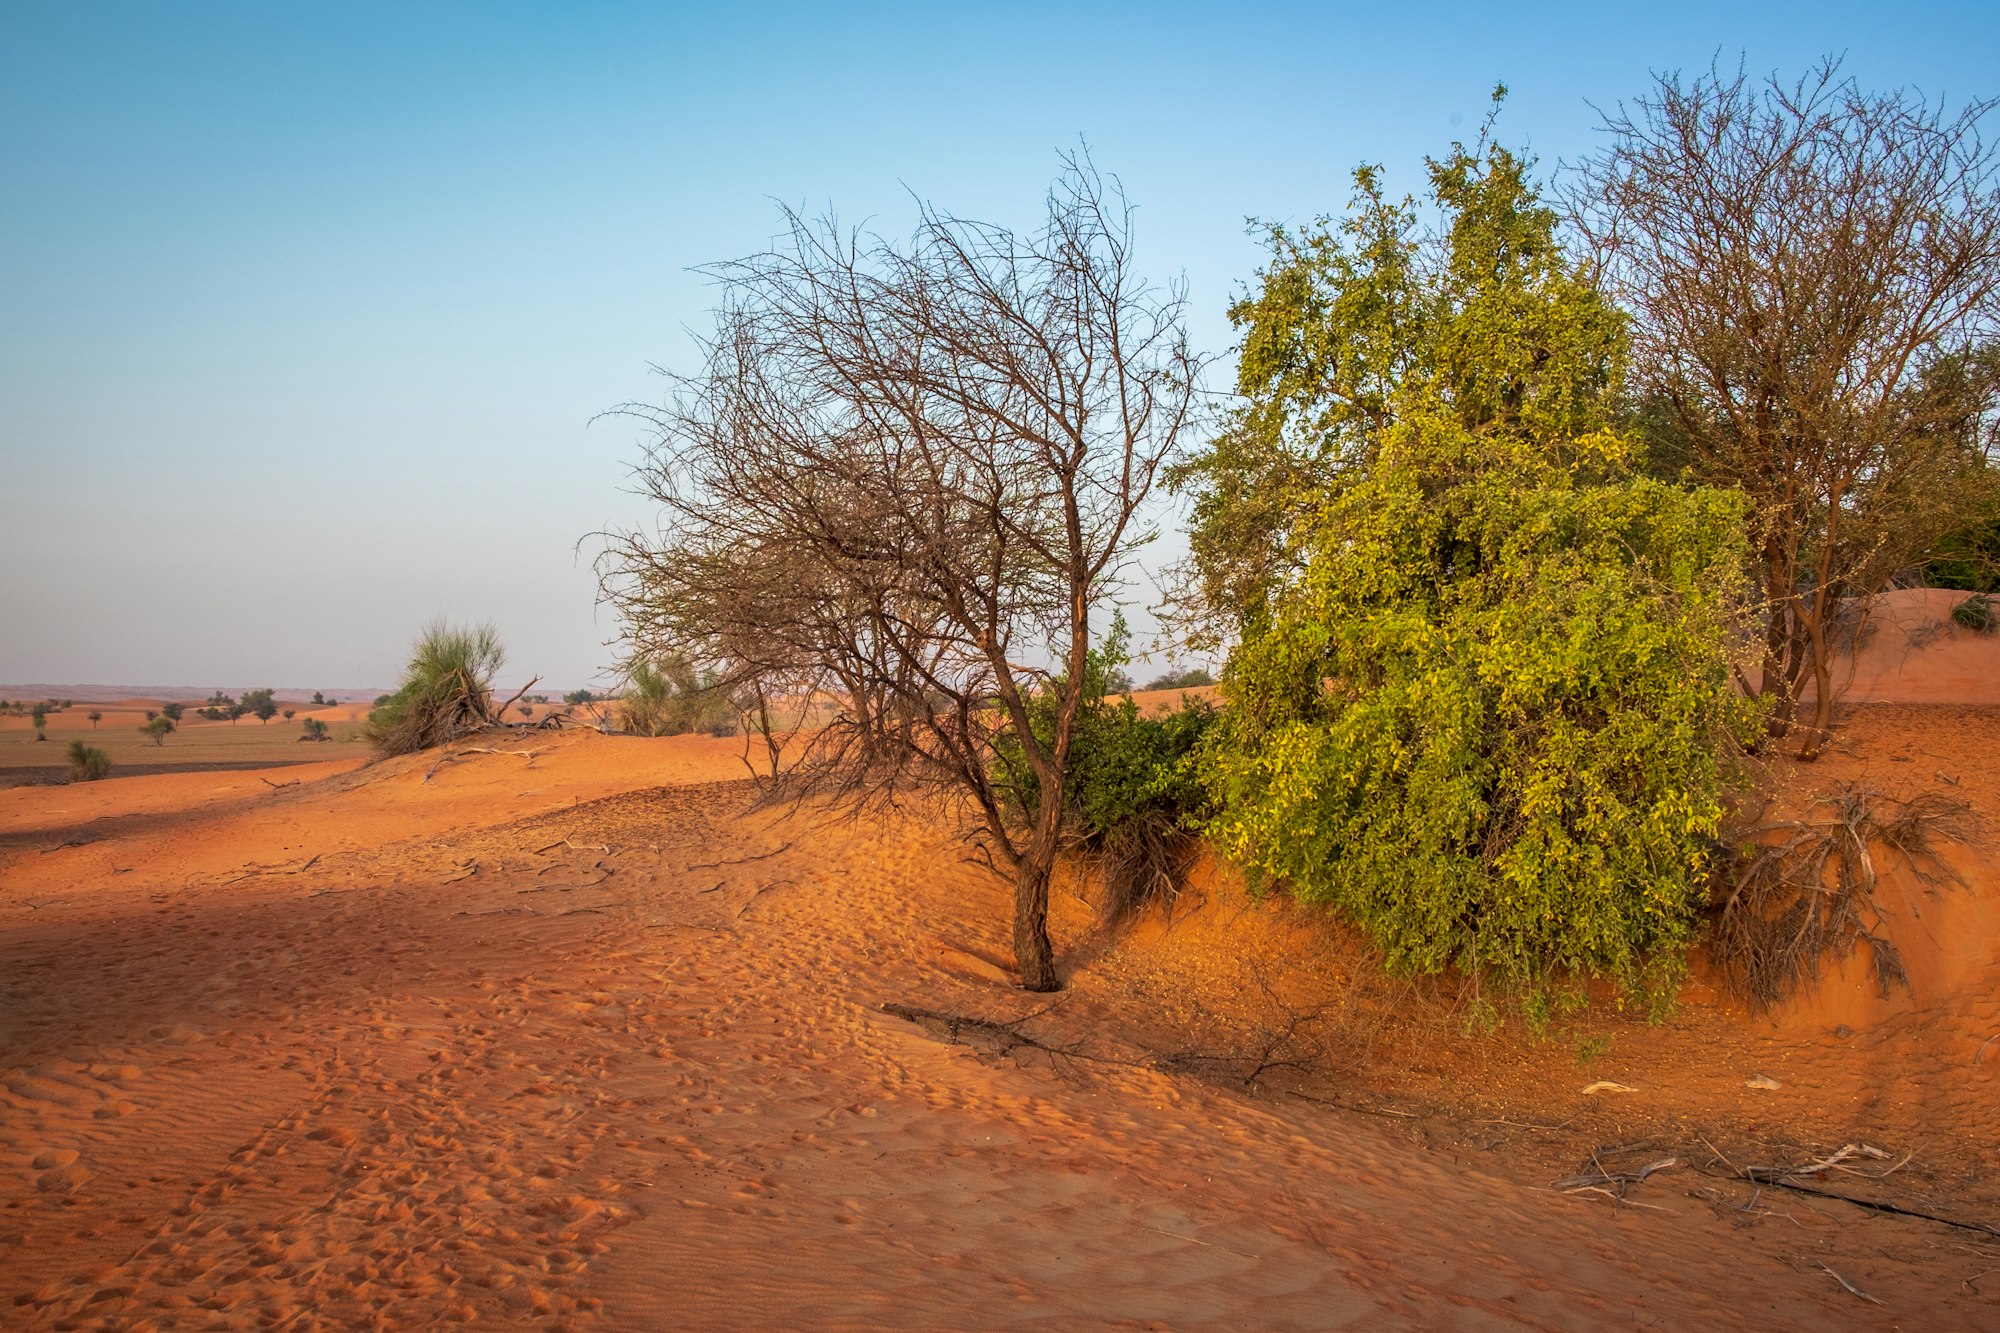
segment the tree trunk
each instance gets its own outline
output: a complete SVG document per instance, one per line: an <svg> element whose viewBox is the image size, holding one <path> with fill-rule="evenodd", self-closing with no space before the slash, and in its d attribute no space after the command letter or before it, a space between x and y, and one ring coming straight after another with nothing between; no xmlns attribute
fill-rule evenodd
<svg viewBox="0 0 2000 1333"><path fill-rule="evenodd" d="M1052 947L1047 928L1047 915L1052 858L1038 855L1031 851L1015 868L1014 950L1024 989L1030 992L1053 992L1061 989L1061 983L1056 973Z"/></svg>
<svg viewBox="0 0 2000 1333"><path fill-rule="evenodd" d="M1053 992L1061 989L1061 982L1056 973L1047 925L1050 882L1057 849L1061 820L1060 787L1052 793L1045 783L1030 839L1015 867L1014 951L1024 990L1032 992Z"/></svg>

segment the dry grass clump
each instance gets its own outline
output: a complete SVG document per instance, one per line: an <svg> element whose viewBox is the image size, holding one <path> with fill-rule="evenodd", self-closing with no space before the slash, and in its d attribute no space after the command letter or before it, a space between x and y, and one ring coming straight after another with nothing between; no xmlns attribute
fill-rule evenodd
<svg viewBox="0 0 2000 1333"><path fill-rule="evenodd" d="M1851 786L1815 800L1808 813L1826 810L1827 817L1766 822L1742 831L1748 845L1723 870L1725 893L1710 936L1713 953L1737 995L1764 1007L1779 1002L1818 977L1825 958L1847 954L1859 941L1868 944L1882 994L1909 982L1900 954L1880 929L1881 915L1873 897L1879 880L1878 851L1898 853L1914 875L1926 885L1963 884L1962 876L1939 855L1938 838L1965 841L1974 831L1970 808L1960 801L1927 791L1906 800Z"/></svg>
<svg viewBox="0 0 2000 1333"><path fill-rule="evenodd" d="M492 625L452 627L440 619L427 626L418 638L398 691L372 711L362 731L367 740L385 755L407 754L441 745L481 729L494 719L491 681L504 659L504 649Z"/></svg>

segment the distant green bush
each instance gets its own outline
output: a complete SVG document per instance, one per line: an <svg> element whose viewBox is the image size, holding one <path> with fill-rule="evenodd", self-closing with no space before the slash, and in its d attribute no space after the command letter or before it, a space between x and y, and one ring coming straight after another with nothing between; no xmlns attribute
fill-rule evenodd
<svg viewBox="0 0 2000 1333"><path fill-rule="evenodd" d="M1183 690L1210 686L1214 684L1213 674L1207 668L1194 667L1177 670L1170 670L1145 683L1141 688L1146 691Z"/></svg>
<svg viewBox="0 0 2000 1333"><path fill-rule="evenodd" d="M1951 612L1953 621L1959 625L1979 633L1990 633L1996 628L1996 617L1990 596L1984 593L1975 593L1958 603Z"/></svg>
<svg viewBox="0 0 2000 1333"><path fill-rule="evenodd" d="M87 746L81 739L71 741L67 751L72 781L77 782L95 781L104 778L110 771L111 761L107 753L103 750Z"/></svg>
<svg viewBox="0 0 2000 1333"><path fill-rule="evenodd" d="M331 740L328 725L322 720L314 718L305 718L302 723L302 735L297 739L301 741L324 742Z"/></svg>
<svg viewBox="0 0 2000 1333"><path fill-rule="evenodd" d="M629 674L630 686L619 705L626 730L639 735L655 737L701 732L719 736L734 735L737 729L737 712L727 693L718 686L713 674L704 674L683 658L669 656L652 661L633 662Z"/></svg>

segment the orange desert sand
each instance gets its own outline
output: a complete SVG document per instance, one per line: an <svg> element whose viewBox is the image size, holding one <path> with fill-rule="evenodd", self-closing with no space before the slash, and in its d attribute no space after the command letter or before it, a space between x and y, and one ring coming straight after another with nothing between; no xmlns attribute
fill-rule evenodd
<svg viewBox="0 0 2000 1333"><path fill-rule="evenodd" d="M1008 890L922 809L857 823L810 808L757 808L734 740L522 732L477 743L496 752L145 776L0 791L0 1325L24 1329L535 1327L593 1329L2000 1328L2000 887L1987 841L1952 853L1969 884L1935 891L1888 873L1884 925L1908 958L1914 987L1883 1000L1854 959L1776 1014L1749 1014L1699 978L1659 1026L1599 1006L1548 1035L1467 1036L1449 988L1385 981L1325 918L1246 895L1232 875L1207 865L1173 917L1102 929L1066 878L1054 898L1062 995L1024 995L1007 974ZM1956 795L2000 829L2000 707L1854 706L1822 763L1775 767L1782 802L1847 781ZM1618 1199L1551 1188L1598 1156L1621 1170L1670 1161ZM1781 1188L1753 1189L1735 1168L1813 1162L1852 1142L1873 1148ZM912 1019L915 1009L975 1017L1013 1029Z"/></svg>

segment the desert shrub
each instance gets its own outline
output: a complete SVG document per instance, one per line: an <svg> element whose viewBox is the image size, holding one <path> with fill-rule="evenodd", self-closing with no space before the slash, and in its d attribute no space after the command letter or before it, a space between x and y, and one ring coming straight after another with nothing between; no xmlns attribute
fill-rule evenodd
<svg viewBox="0 0 2000 1333"><path fill-rule="evenodd" d="M736 708L712 674L701 672L683 657L663 656L656 659L635 661L629 669L629 687L619 704L625 729L636 734L655 737L701 732L722 737L736 733Z"/></svg>
<svg viewBox="0 0 2000 1333"><path fill-rule="evenodd" d="M67 751L73 782L85 782L99 780L108 775L111 765L109 755L101 749L87 746L81 739L71 741Z"/></svg>
<svg viewBox="0 0 2000 1333"><path fill-rule="evenodd" d="M307 718L302 721L302 733L298 739L301 741L318 742L330 741L329 726L322 720L314 718Z"/></svg>
<svg viewBox="0 0 2000 1333"><path fill-rule="evenodd" d="M164 716L154 716L138 729L158 746L163 746L165 737L177 728L173 720Z"/></svg>
<svg viewBox="0 0 2000 1333"><path fill-rule="evenodd" d="M406 754L441 745L485 726L492 719L491 679L504 660L504 650L493 626L453 627L440 619L427 626L416 641L399 689L371 711L363 731L372 745L386 755Z"/></svg>
<svg viewBox="0 0 2000 1333"><path fill-rule="evenodd" d="M1990 596L1984 593L1975 593L1958 603L1953 609L1951 614L1954 622L1961 626L1979 633L1991 633L1997 623Z"/></svg>
<svg viewBox="0 0 2000 1333"><path fill-rule="evenodd" d="M566 693L563 697L563 702L570 706L589 704L598 701L598 696L588 689L580 689Z"/></svg>
<svg viewBox="0 0 2000 1333"><path fill-rule="evenodd" d="M1101 874L1104 896L1099 908L1108 919L1117 920L1151 902L1171 902L1177 894L1199 840L1194 827L1207 812L1206 795L1192 757L1217 715L1207 703L1190 699L1182 709L1157 717L1145 717L1128 696L1114 702L1129 634L1120 615L1090 658L1083 701L1074 730L1065 790L1064 851L1087 858ZM1003 733L996 748L996 782L1010 816L1022 819L1037 806L1040 788L1017 740ZM1058 697L1053 691L1040 691L1029 700L1030 723L1041 733L1053 735Z"/></svg>

